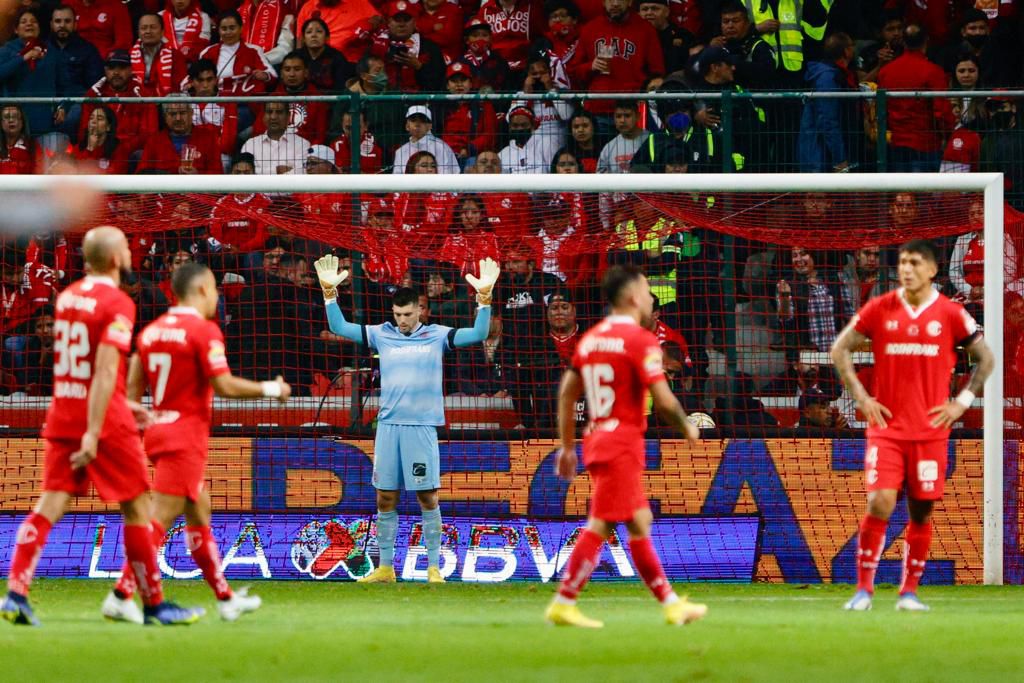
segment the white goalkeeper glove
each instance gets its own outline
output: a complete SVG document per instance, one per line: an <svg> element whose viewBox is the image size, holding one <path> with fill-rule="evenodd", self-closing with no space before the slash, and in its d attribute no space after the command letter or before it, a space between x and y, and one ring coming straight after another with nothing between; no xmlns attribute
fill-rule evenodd
<svg viewBox="0 0 1024 683"><path fill-rule="evenodd" d="M314 265L323 293L325 300L329 300L336 299L337 295L336 289L338 285L348 279L349 275L349 270L339 270L339 260L334 254L327 254L315 261Z"/></svg>
<svg viewBox="0 0 1024 683"><path fill-rule="evenodd" d="M485 306L491 304L493 288L497 281L500 274L500 266L492 259L488 257L479 261L479 266L480 276L478 277L469 272L465 277L468 283L473 286L477 293L477 301L479 305Z"/></svg>

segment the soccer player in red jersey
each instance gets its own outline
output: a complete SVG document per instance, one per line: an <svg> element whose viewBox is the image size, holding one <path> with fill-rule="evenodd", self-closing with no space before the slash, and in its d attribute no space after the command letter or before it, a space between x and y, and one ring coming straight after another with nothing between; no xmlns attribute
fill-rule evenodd
<svg viewBox="0 0 1024 683"><path fill-rule="evenodd" d="M857 592L845 605L846 610L864 611L871 608L875 573L885 546L886 524L896 505L899 491L905 487L910 520L906 533L902 577L896 609L925 612L928 608L915 594L924 571L932 535L931 515L934 502L940 500L944 489L950 428L970 406L994 367L994 359L974 319L963 308L935 290L931 284L938 271L936 246L928 240L914 240L900 247L898 271L901 288L870 300L855 316L834 343L831 354L835 368L867 420L865 466L868 509L860 524L857 554ZM962 346L977 360L968 385L954 400L949 398L957 346ZM865 389L855 373L851 353L871 339L875 363L872 390Z"/></svg>
<svg viewBox="0 0 1024 683"><path fill-rule="evenodd" d="M192 557L218 598L218 610L223 620L234 621L242 614L259 609L260 597L247 595L244 589L233 593L222 573L219 553L210 529L211 503L204 481L210 431L212 394L229 398L275 398L284 403L290 396L291 388L279 375L274 381L256 382L233 376L226 361L223 335L215 321L219 296L214 275L207 266L191 262L176 268L171 281L178 304L144 329L137 340L137 355L132 358L128 379L128 398L139 401L148 384L153 400L153 419L145 434L145 450L155 466L152 535L157 546L162 544L167 530L183 512L186 520L186 543ZM132 597L137 582L131 567L126 564L114 590L107 596L101 611L109 619L137 622L140 616Z"/></svg>
<svg viewBox="0 0 1024 683"><path fill-rule="evenodd" d="M63 517L72 497L86 494L91 483L103 500L119 502L124 519L124 554L139 578L138 585L144 603L146 624L183 624L195 622L202 614L202 610L183 608L163 600L161 577L149 523L148 481L137 423L149 415L142 407L125 399L125 356L130 350L136 305L118 287L122 270L130 270L131 255L126 237L119 229L105 225L87 232L82 247L89 275L68 287L57 297L54 336L53 394L43 431L45 458L42 492L33 512L20 525L8 579L8 594L0 605L0 616L16 624L38 625L27 599L30 583L52 526Z"/></svg>
<svg viewBox="0 0 1024 683"><path fill-rule="evenodd" d="M576 347L570 368L564 373L559 393L559 424L561 447L557 460L558 475L570 481L577 472L575 421L575 402L585 392L590 421L583 445L583 460L592 482L591 508L588 523L573 549L556 596L547 609L545 619L552 624L599 628L604 623L585 617L576 606L576 599L598 562L601 549L617 523L624 522L629 532L631 552L639 574L663 607L666 622L679 626L704 617L708 607L677 597L668 581L650 537L653 518L643 487L645 414L644 409L649 390L661 417L681 431L692 445L700 435L669 388L663 369L663 356L658 339L646 329L652 316L653 300L648 282L640 270L632 266L614 266L607 271L602 282L602 294L613 312L584 335Z"/></svg>

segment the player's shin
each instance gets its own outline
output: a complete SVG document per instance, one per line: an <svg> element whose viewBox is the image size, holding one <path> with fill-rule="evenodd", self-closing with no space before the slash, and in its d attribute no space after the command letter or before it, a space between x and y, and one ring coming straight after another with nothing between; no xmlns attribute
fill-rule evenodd
<svg viewBox="0 0 1024 683"><path fill-rule="evenodd" d="M378 511L376 524L377 530L377 540L379 551L379 561L381 566L393 566L394 560L395 542L397 535L399 517L397 511L393 510L385 512Z"/></svg>
<svg viewBox="0 0 1024 683"><path fill-rule="evenodd" d="M663 604L669 604L678 600L665 574L657 552L654 547L650 537L630 539L630 550L638 572L646 585L657 600Z"/></svg>
<svg viewBox="0 0 1024 683"><path fill-rule="evenodd" d="M129 599L134 595L137 585L135 574L130 564L126 560L122 568L121 575L116 584L115 583L114 593L119 599L124 600ZM156 520L150 520L150 527L154 545L158 553L165 542L166 538L166 530L162 524Z"/></svg>
<svg viewBox="0 0 1024 683"><path fill-rule="evenodd" d="M597 564L602 546L606 539L590 529L585 529L580 535L568 561L558 592L557 600L571 604L575 602L580 592L587 582Z"/></svg>
<svg viewBox="0 0 1024 683"><path fill-rule="evenodd" d="M47 537L52 527L50 520L43 515L33 512L24 519L18 529L15 548L8 576L8 591L24 597L28 595L29 590L39 558L46 543Z"/></svg>
<svg viewBox="0 0 1024 683"><path fill-rule="evenodd" d="M932 537L932 522L920 523L910 521L907 528L904 550L902 579L899 590L900 595L916 593L919 584L924 572Z"/></svg>
<svg viewBox="0 0 1024 683"><path fill-rule="evenodd" d="M229 600L232 596L232 592L224 575L221 568L221 560L216 542L209 526L188 526L186 530L187 547L191 554L193 560L203 573L204 578L215 594L218 600Z"/></svg>
<svg viewBox="0 0 1024 683"><path fill-rule="evenodd" d="M871 515L865 515L861 522L857 549L857 589L873 593L875 576L882 553L884 549L887 521Z"/></svg>
<svg viewBox="0 0 1024 683"><path fill-rule="evenodd" d="M126 524L124 528L124 538L125 556L135 575L138 590L145 606L157 606L163 601L161 574L157 562L156 545L153 540L152 529L150 525L134 525Z"/></svg>
<svg viewBox="0 0 1024 683"><path fill-rule="evenodd" d="M439 567L442 530L442 519L440 508L437 507L431 510L422 510L423 540L427 551L428 563L428 567Z"/></svg>

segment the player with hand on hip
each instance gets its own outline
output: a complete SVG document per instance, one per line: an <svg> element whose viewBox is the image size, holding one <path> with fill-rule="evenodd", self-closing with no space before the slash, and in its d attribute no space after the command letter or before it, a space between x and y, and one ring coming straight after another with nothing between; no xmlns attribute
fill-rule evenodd
<svg viewBox="0 0 1024 683"><path fill-rule="evenodd" d="M137 585L145 606L139 622L163 625L194 623L204 612L200 609L183 608L163 600L161 575L150 527L149 487L139 428L150 416L142 406L126 399L124 357L130 350L136 310L133 302L119 287L122 272L130 272L131 254L125 235L116 227L104 226L91 229L83 239L82 250L89 274L62 291L56 302L53 380L53 395L44 425L45 460L41 494L32 513L20 525L10 569L7 596L0 604L0 616L15 624L38 625L26 596L51 528L63 517L72 497L86 494L91 483L103 501L118 502L124 519L123 536L126 560L138 577Z"/></svg>
<svg viewBox="0 0 1024 683"><path fill-rule="evenodd" d="M577 472L575 421L575 403L584 393L590 419L583 445L583 459L592 483L591 507L588 522L569 558L558 592L545 613L546 621L558 625L598 628L604 623L583 616L575 601L598 563L602 547L617 523L626 523L632 556L643 581L662 605L667 624L683 625L704 617L708 607L677 597L668 581L650 537L653 518L643 487L645 411L648 390L660 415L683 434L691 444L696 444L699 433L670 389L663 368L663 355L658 338L647 329L653 314L653 299L647 279L635 266L614 266L607 271L602 282L602 295L612 313L585 334L578 343L570 368L565 371L559 392L558 417L561 446L557 459L557 474L570 481Z"/></svg>
<svg viewBox="0 0 1024 683"><path fill-rule="evenodd" d="M156 547L162 546L167 530L183 512L186 520L185 538L190 554L218 599L218 610L223 620L231 621L260 607L260 597L248 595L245 589L233 593L222 573L220 555L210 528L211 500L204 484L212 413L212 394L226 398L273 398L284 403L290 396L291 388L279 375L274 381L256 382L233 376L227 363L223 334L215 321L219 295L213 273L206 265L186 262L173 273L171 284L178 304L145 328L137 339L137 354L131 358L128 380L128 399L139 402L148 385L153 401L153 419L145 434L145 449L154 466L154 508L150 525ZM140 622L142 617L132 598L137 582L131 566L126 563L119 580L102 605L102 615L113 620Z"/></svg>
<svg viewBox="0 0 1024 683"><path fill-rule="evenodd" d="M500 273L497 263L489 258L480 261L480 277L468 274L465 279L476 289L478 306L473 328L456 329L439 325L424 325L419 322L420 309L418 292L410 288L400 288L394 294L392 302L393 321L378 325L359 325L346 320L336 301L336 289L350 274L339 270L337 257L327 254L314 263L322 289L331 332L377 351L380 359L381 393L374 450L373 484L377 491L377 539L380 552L380 566L359 581L373 583L395 582L394 550L399 518L396 510L400 486L415 491L422 511L423 536L428 558L428 581L435 584L444 582L439 566L442 525L437 492L440 487L439 454L436 427L445 425L442 364L444 352L454 348L484 342L489 330L492 291Z"/></svg>
<svg viewBox="0 0 1024 683"><path fill-rule="evenodd" d="M938 271L936 246L928 240L914 240L900 247L898 270L901 288L870 300L854 317L833 344L831 355L836 370L867 420L865 466L867 510L860 524L857 548L857 592L845 605L846 610L863 611L871 609L875 574L885 547L887 523L896 505L900 489L906 488L909 516L897 610L928 611L916 594L925 567L932 535L931 513L935 502L943 496L950 428L971 405L994 367L994 357L973 318L964 308L933 289L932 282ZM963 347L977 360L968 385L954 400L949 398L958 345ZM870 392L858 381L851 354L870 339L874 356L873 388Z"/></svg>

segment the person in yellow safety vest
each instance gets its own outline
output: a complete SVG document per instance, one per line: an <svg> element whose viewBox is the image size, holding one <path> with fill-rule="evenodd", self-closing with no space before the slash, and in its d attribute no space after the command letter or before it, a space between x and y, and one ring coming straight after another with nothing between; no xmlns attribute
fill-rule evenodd
<svg viewBox="0 0 1024 683"><path fill-rule="evenodd" d="M616 213L620 219L615 226L620 251L610 253L610 260L613 264L630 263L643 268L648 260L659 259L664 252L662 241L678 229L676 222L664 216L658 216L650 206L639 200L629 198L616 207ZM674 270L657 275L648 272L648 279L652 293L664 303L674 302L676 298L676 274ZM670 251L677 247L668 247Z"/></svg>
<svg viewBox="0 0 1024 683"><path fill-rule="evenodd" d="M768 141L764 135L766 120L765 110L748 97L731 97L732 108L729 121L723 121L722 104L720 100L711 102L700 100L696 102L694 120L714 135L706 136L707 158L712 162L717 159L718 167L705 169L711 172L723 172L721 155L716 155L716 145L721 145L724 135L730 135L732 140L731 171L744 171L753 152L757 152L757 162L763 162L767 158ZM697 59L696 68L702 79L694 86L697 91L729 91L735 95L745 95L746 91L735 82L735 63L737 58L722 47L711 46L704 49Z"/></svg>
<svg viewBox="0 0 1024 683"><path fill-rule="evenodd" d="M815 41L823 40L829 12L835 0L742 0L758 31L775 51L777 67L781 75L801 73L804 65L803 35Z"/></svg>

